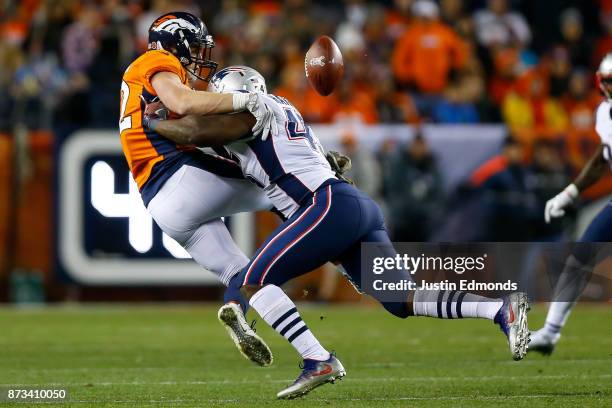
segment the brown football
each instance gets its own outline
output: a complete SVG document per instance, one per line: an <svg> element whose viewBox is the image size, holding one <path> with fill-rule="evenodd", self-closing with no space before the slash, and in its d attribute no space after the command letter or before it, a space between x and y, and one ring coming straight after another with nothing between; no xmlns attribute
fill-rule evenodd
<svg viewBox="0 0 612 408"><path fill-rule="evenodd" d="M316 39L307 52L305 58L305 73L310 83L317 92L324 96L331 94L339 83L343 75L344 71L343 57L336 43L329 36L321 36Z"/></svg>

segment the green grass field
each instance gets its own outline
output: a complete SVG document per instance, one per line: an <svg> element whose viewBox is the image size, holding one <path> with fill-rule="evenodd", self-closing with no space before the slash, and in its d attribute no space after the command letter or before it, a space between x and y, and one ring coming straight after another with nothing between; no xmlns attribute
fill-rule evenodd
<svg viewBox="0 0 612 408"><path fill-rule="evenodd" d="M274 394L298 375L298 358L292 348L259 320L257 327L275 353L275 363L269 368L256 367L241 357L216 319L216 306L149 305L145 306L114 305L110 306L68 307L20 310L0 308L0 388L19 387L67 388L70 398L60 406L146 407L159 406L194 407L225 406L262 406L329 407L341 405L370 407L383 406L471 407L492 406L567 407L612 406L612 306L580 306L572 315L557 352L550 358L530 354L521 362L512 362L503 336L493 324L484 320L443 321L425 318L395 319L376 307L302 307L305 320L326 346L335 350L347 369L347 377L336 384L323 386L302 399L293 401L277 401ZM530 326L537 329L543 321L545 309L540 305L530 315ZM30 401L12 406L32 406ZM55 406L61 404L45 402L42 406ZM0 406L11 406L5 400Z"/></svg>

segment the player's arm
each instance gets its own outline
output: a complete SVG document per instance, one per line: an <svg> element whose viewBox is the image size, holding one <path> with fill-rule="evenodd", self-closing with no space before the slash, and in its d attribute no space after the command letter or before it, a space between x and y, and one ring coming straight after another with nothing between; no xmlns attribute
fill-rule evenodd
<svg viewBox="0 0 612 408"><path fill-rule="evenodd" d="M180 115L187 115L191 114L204 115L235 112L247 110L254 116L255 120L252 128L254 135L260 135L265 140L270 132L275 135L278 131L274 113L256 93L216 93L193 90L183 84L175 73L165 71L161 71L152 76L151 85L159 98L168 109Z"/></svg>
<svg viewBox="0 0 612 408"><path fill-rule="evenodd" d="M596 151L589 160L575 180L573 184L575 185L579 193L585 190L591 186L601 178L608 167L608 163L604 156L604 150L605 146L602 144L598 146Z"/></svg>
<svg viewBox="0 0 612 408"><path fill-rule="evenodd" d="M201 115L233 112L237 110L244 110L244 106L239 109L234 109L233 94L214 93L210 92L193 90L181 82L178 76L171 72L164 71L155 74L151 79L151 84L159 98L168 109L180 115L197 114Z"/></svg>
<svg viewBox="0 0 612 408"><path fill-rule="evenodd" d="M562 217L565 213L565 208L573 203L577 199L581 192L587 189L600 179L608 166L603 153L605 146L601 144L588 161L572 184L568 186L561 192L547 202L545 209L545 219L548 224L552 218Z"/></svg>
<svg viewBox="0 0 612 408"><path fill-rule="evenodd" d="M227 144L252 134L251 130L255 122L253 115L248 112L241 112L228 114L200 115L187 115L178 119L164 120L168 113L160 102L146 105L143 125L178 144L187 145L195 145L200 147L217 146Z"/></svg>

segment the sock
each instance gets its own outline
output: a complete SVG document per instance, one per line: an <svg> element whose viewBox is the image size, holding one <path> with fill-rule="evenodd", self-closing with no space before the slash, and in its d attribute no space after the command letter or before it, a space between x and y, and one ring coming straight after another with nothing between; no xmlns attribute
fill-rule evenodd
<svg viewBox="0 0 612 408"><path fill-rule="evenodd" d="M305 359L312 359L321 361L326 360L330 357L330 353L322 346L303 321L298 312L295 305L287 295L278 287L274 285L267 285L254 294L251 298L249 302L251 306L274 330L287 339L301 356Z"/></svg>
<svg viewBox="0 0 612 408"><path fill-rule="evenodd" d="M547 315L544 328L550 333L559 333L561 329L565 324L568 318L572 308L576 302L551 302Z"/></svg>
<svg viewBox="0 0 612 408"><path fill-rule="evenodd" d="M556 284L553 297L553 302L550 304L546 319L545 329L551 333L559 333L561 329L565 324L572 309L587 283L593 268L591 264L584 264L578 260L575 256L571 255L568 258Z"/></svg>
<svg viewBox="0 0 612 408"><path fill-rule="evenodd" d="M230 280L226 289L224 293L224 303L233 302L239 304L245 316L248 310L249 304L244 297L240 291L241 284L240 273L236 273Z"/></svg>
<svg viewBox="0 0 612 408"><path fill-rule="evenodd" d="M487 298L467 292L459 291L422 290L416 290L414 295L413 306L415 316L424 316L435 317L444 319L465 318L485 318L492 321L504 302L500 299Z"/></svg>

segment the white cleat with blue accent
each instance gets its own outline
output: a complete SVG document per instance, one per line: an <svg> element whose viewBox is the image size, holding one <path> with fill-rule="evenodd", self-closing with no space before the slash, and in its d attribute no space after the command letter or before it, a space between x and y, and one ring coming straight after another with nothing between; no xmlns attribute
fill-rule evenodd
<svg viewBox="0 0 612 408"><path fill-rule="evenodd" d="M544 355L550 355L555 350L556 344L559 340L561 336L560 333L553 333L543 328L543 329L538 330L531 333L531 340L529 344L529 351L536 351L541 353Z"/></svg>
<svg viewBox="0 0 612 408"><path fill-rule="evenodd" d="M494 318L494 322L499 325L502 332L506 335L513 360L520 360L524 358L527 352L529 340L529 332L527 320L527 313L530 308L526 294L521 292L516 292L504 297L502 306Z"/></svg>
<svg viewBox="0 0 612 408"><path fill-rule="evenodd" d="M333 383L346 375L346 371L340 361L331 353L329 359L324 361L320 361L308 359L304 360L301 373L294 383L277 394L277 397L281 399L293 399L304 395L316 388L327 383Z"/></svg>
<svg viewBox="0 0 612 408"><path fill-rule="evenodd" d="M244 357L260 366L268 366L272 364L273 360L272 352L262 338L256 334L254 329L247 323L242 310L240 306L234 303L227 303L220 308L218 312L218 319L226 329L239 351Z"/></svg>

